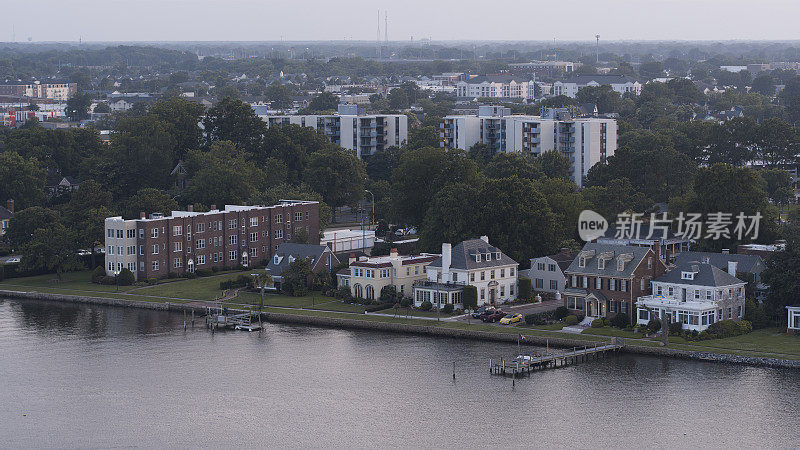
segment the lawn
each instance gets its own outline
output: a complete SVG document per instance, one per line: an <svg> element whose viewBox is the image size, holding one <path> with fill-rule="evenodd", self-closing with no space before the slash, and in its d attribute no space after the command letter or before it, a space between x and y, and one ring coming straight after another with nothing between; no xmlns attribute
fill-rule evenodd
<svg viewBox="0 0 800 450"><path fill-rule="evenodd" d="M527 325L523 323L518 327L525 329L533 329L544 330L557 331L568 325L562 322L557 322L552 324L540 325Z"/></svg>
<svg viewBox="0 0 800 450"><path fill-rule="evenodd" d="M670 347L680 348L685 347L690 347L694 348L705 347L710 351L716 351L723 349L763 353L767 352L779 355L794 355L800 357L800 336L787 335L785 329L773 328L755 330L745 335L713 340L688 342L681 338L670 337Z"/></svg>
<svg viewBox="0 0 800 450"><path fill-rule="evenodd" d="M451 317L455 315L454 313L447 314L442 312L438 316L436 311L424 311L416 309L400 307L397 311L397 316L407 317L405 316L414 317L431 317L429 318L443 317L441 318ZM382 314L395 315L396 310L392 307L386 309L373 312L376 314Z"/></svg>
<svg viewBox="0 0 800 450"><path fill-rule="evenodd" d="M636 334L631 331L626 331L622 329L612 327L594 328L589 327L583 330L582 334L587 335L592 335L614 337L619 337L637 339L646 339L642 334Z"/></svg>
<svg viewBox="0 0 800 450"><path fill-rule="evenodd" d="M78 272L69 272L62 275L62 280L59 282L55 274L49 274L18 278L12 278L0 281L0 288L14 290L21 290L18 288L27 288L24 290L33 290L37 291L41 288L46 289L73 290L99 292L116 292L118 286L114 285L103 285L91 283L91 271L82 271ZM124 292L136 286L119 286L119 291Z"/></svg>
<svg viewBox="0 0 800 450"><path fill-rule="evenodd" d="M365 308L360 305L345 303L337 299L320 295L310 295L299 297L295 297L273 294L264 294L264 305L285 308L297 308L314 309L332 311L353 312L363 314ZM258 305L260 301L260 294L253 292L239 292L238 296L231 301L232 304L239 304Z"/></svg>
<svg viewBox="0 0 800 450"><path fill-rule="evenodd" d="M173 299L202 300L209 301L214 300L221 296L222 292L219 288L219 283L230 279L234 279L241 274L239 272L193 279L175 281L151 286L140 287L134 291L137 295L143 295L153 297L162 297L168 299Z"/></svg>

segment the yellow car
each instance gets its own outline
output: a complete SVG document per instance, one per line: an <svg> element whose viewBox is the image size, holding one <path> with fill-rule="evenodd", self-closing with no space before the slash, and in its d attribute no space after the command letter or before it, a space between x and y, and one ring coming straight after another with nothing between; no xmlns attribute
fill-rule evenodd
<svg viewBox="0 0 800 450"><path fill-rule="evenodd" d="M514 315L509 315L505 317L500 320L500 324L511 324L522 321L524 315L520 314L512 314Z"/></svg>

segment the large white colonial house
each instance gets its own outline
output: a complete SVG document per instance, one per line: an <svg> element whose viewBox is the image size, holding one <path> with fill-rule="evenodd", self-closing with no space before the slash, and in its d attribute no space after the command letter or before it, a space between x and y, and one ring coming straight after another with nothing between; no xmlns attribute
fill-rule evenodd
<svg viewBox="0 0 800 450"><path fill-rule="evenodd" d="M518 292L517 273L518 263L490 244L487 235L480 238L467 240L453 247L448 243L442 244L442 256L433 261L425 268L427 280L414 282L414 305L419 306L425 301L429 301L436 307L440 308L449 302L457 309L463 308L462 291L467 284L477 288L477 305L496 304L515 300Z"/></svg>
<svg viewBox="0 0 800 450"><path fill-rule="evenodd" d="M702 331L717 321L726 320L741 320L744 314L746 282L735 277L736 267L733 263L726 272L709 263L692 262L678 267L652 281L653 295L639 297L637 304L637 324L647 324L650 319L659 319L665 314L670 322L681 322L684 329Z"/></svg>

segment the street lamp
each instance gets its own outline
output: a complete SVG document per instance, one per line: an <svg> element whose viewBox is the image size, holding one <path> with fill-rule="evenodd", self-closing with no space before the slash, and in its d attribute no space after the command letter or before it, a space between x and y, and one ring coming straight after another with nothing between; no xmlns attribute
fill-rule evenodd
<svg viewBox="0 0 800 450"><path fill-rule="evenodd" d="M374 195L370 190L366 189L365 188L365 192L369 193L371 195L372 199L372 222L374 225L375 221L375 199Z"/></svg>
<svg viewBox="0 0 800 450"><path fill-rule="evenodd" d="M118 269L117 268L114 272L116 288L116 292L119 292L119 284L118 275L120 274L120 270Z"/></svg>

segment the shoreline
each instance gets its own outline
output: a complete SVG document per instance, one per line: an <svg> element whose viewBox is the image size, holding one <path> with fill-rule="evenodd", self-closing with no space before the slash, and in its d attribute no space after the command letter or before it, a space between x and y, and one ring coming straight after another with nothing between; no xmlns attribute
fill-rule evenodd
<svg viewBox="0 0 800 450"><path fill-rule="evenodd" d="M317 315L282 313L265 311L261 313L263 320L267 322L317 326L330 328L388 332L500 342L517 343L517 335L509 333L390 322L361 320L356 318L329 317ZM800 369L800 360L792 360L764 357L744 356L704 351L696 351L626 344L619 351L626 353L694 360L777 368ZM65 303L76 303L168 311L181 311L205 313L206 306L194 305L184 303L154 302L76 295L56 294L22 291L0 290L0 297L49 301ZM520 330L525 339L525 345L547 346L562 348L582 347L602 341L531 335L526 335Z"/></svg>

